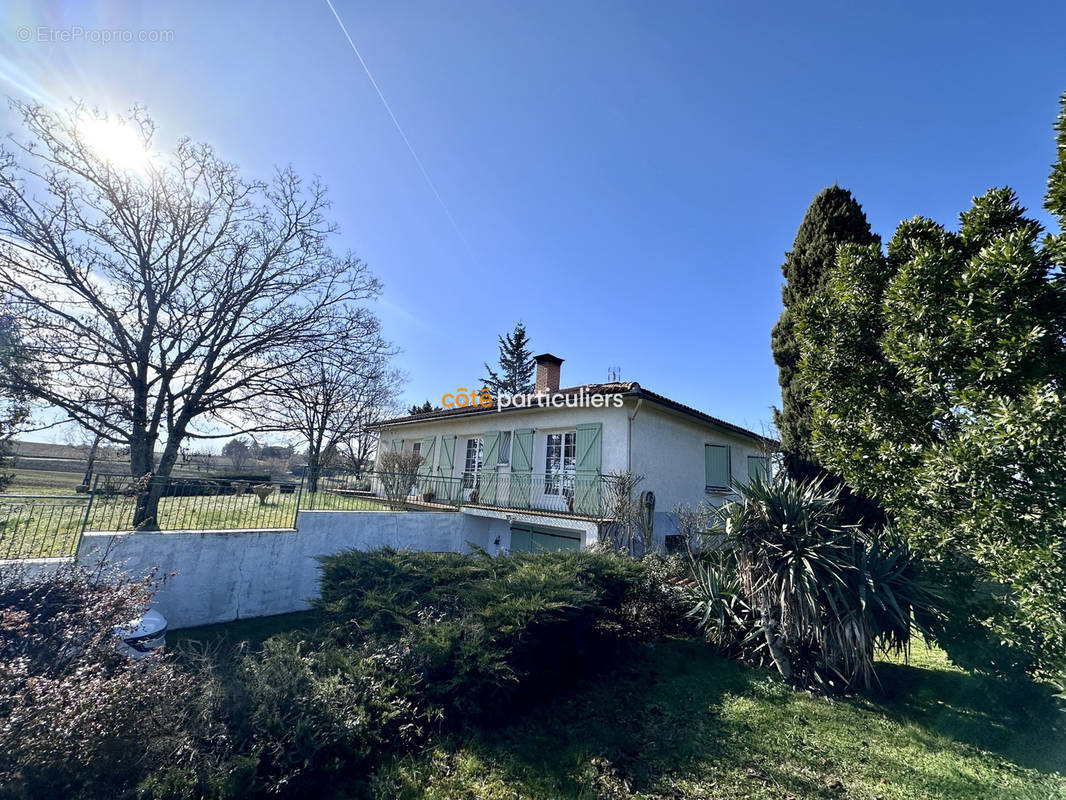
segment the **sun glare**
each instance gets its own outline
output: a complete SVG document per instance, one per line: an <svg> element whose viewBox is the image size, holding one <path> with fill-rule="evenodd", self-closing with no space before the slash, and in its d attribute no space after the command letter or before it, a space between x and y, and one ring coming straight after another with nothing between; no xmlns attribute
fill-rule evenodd
<svg viewBox="0 0 1066 800"><path fill-rule="evenodd" d="M151 156L136 128L120 121L106 120L93 117L83 120L80 126L80 133L85 143L101 159L116 169L143 173L149 165Z"/></svg>

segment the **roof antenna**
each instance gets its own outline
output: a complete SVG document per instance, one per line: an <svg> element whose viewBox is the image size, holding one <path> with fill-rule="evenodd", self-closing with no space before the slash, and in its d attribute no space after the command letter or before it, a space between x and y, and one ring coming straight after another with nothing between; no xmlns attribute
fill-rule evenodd
<svg viewBox="0 0 1066 800"><path fill-rule="evenodd" d="M621 366L612 366L607 369L609 383L614 382L619 382L621 375Z"/></svg>

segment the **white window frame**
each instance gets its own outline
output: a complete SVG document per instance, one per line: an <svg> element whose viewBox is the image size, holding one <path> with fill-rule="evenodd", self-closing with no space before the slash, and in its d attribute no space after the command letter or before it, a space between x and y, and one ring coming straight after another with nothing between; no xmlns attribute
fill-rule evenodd
<svg viewBox="0 0 1066 800"><path fill-rule="evenodd" d="M562 496L572 499L574 491L574 476L576 472L576 429L545 434L545 445L544 494L550 496Z"/></svg>
<svg viewBox="0 0 1066 800"><path fill-rule="evenodd" d="M466 443L464 454L463 489L472 489L478 485L483 464L484 437L468 437ZM476 442L475 451L472 458L471 451L471 444Z"/></svg>

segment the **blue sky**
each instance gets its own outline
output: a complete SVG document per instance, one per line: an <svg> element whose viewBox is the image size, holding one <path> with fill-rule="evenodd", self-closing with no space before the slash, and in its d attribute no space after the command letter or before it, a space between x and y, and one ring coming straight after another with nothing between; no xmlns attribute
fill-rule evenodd
<svg viewBox="0 0 1066 800"><path fill-rule="evenodd" d="M1066 80L1062 2L1032 3L840 3L473 2L333 2L444 201L437 201L324 2L6 2L0 34L0 92L62 101L74 96L113 110L144 103L159 123L157 147L166 148L183 134L208 141L252 177L287 163L328 183L341 232L335 246L356 251L386 285L378 308L388 336L403 350L397 364L411 375L405 398L417 402L476 384L495 352L496 335L523 319L536 349L564 357L564 383L602 380L616 364L627 379L740 424L761 429L780 397L768 337L780 309L780 264L811 197L835 181L855 192L876 231L887 237L900 220L920 213L951 225L974 195L994 185L1012 185L1026 205L1038 211L1053 150L1051 127ZM171 41L156 43L19 41L42 26L54 30L167 30ZM15 124L4 111L3 133Z"/></svg>

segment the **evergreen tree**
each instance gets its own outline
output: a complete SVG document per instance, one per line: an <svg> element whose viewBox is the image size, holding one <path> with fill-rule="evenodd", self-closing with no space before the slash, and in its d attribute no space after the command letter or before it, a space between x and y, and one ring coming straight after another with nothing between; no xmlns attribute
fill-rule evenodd
<svg viewBox="0 0 1066 800"><path fill-rule="evenodd" d="M1010 189L998 187L977 198L960 218L957 232L919 216L901 223L884 253L879 246L843 246L817 303L796 307L795 330L803 356L799 369L815 409L812 422L819 459L852 485L879 499L916 552L942 562L946 575L971 586L949 586L945 594L961 607L947 618L952 627L940 640L955 659L961 645L965 664L999 669L1020 666L1066 674L1066 537L1066 287L1062 275L1066 244L1062 231L1046 235L1038 221L1028 216ZM1044 207L1066 224L1066 95L1058 126L1058 160L1050 180ZM981 627L990 628L987 647L978 634Z"/></svg>
<svg viewBox="0 0 1066 800"><path fill-rule="evenodd" d="M414 404L408 408L408 415L413 415L442 410L440 406L434 406L428 398L422 405Z"/></svg>
<svg viewBox="0 0 1066 800"><path fill-rule="evenodd" d="M2 471L11 465L12 438L29 416L29 408L25 391L21 386L34 380L35 371L18 335L16 316L0 307L0 492L10 483L14 476Z"/></svg>
<svg viewBox="0 0 1066 800"><path fill-rule="evenodd" d="M783 311L773 330L771 343L774 360L779 369L779 381L782 392L782 407L774 410L774 420L779 432L788 470L796 478L807 478L823 474L812 448L811 437L812 408L809 393L798 372L800 357L794 326L795 309L822 290L828 272L835 261L838 247L843 244L871 245L880 243L879 237L872 233L862 208L849 191L834 184L822 190L812 201L800 225L791 251L787 253L782 268L785 283L782 289Z"/></svg>
<svg viewBox="0 0 1066 800"><path fill-rule="evenodd" d="M499 337L499 372L495 371L485 362L487 377L483 379L483 384L496 396L500 394L525 394L533 392L535 364L524 324L519 321L511 333Z"/></svg>

